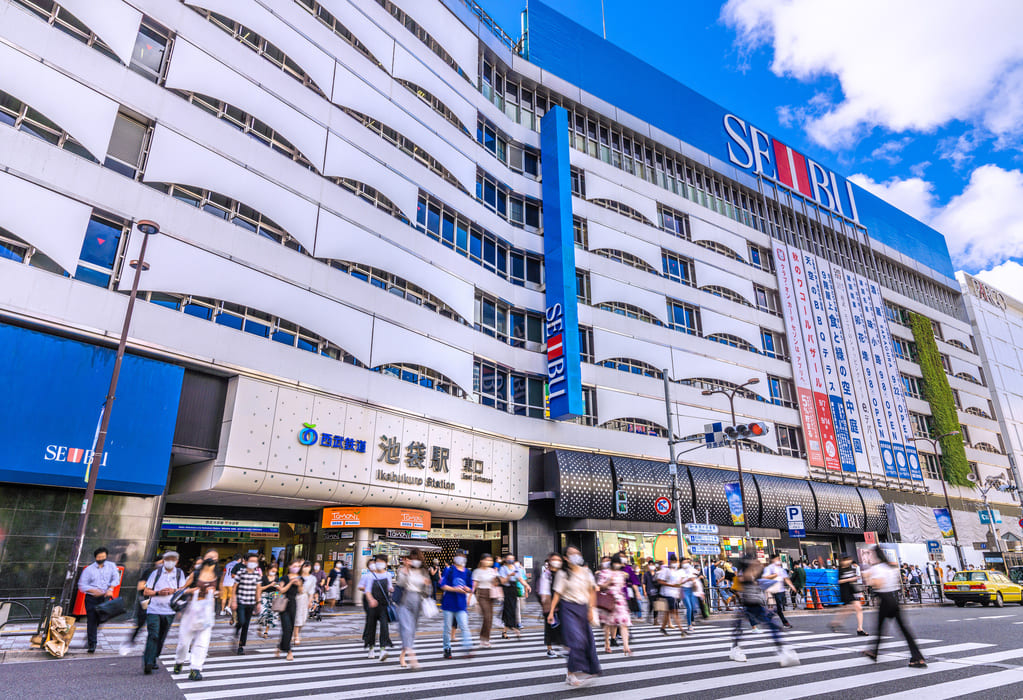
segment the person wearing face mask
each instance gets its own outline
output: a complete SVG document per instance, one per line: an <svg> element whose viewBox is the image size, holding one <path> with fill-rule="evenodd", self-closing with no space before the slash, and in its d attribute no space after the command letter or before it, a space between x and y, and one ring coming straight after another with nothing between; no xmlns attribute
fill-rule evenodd
<svg viewBox="0 0 1023 700"><path fill-rule="evenodd" d="M157 668L157 659L161 653L167 635L173 623L175 613L169 604L171 595L183 585L185 578L182 571L177 567L178 553L169 550L164 555L161 565L148 576L145 584L144 595L150 599L146 611L147 640L143 660L143 671L147 676Z"/></svg>
<svg viewBox="0 0 1023 700"><path fill-rule="evenodd" d="M239 639L237 650L238 655L244 654L244 648L246 644L250 622L254 614L258 614L258 589L263 576L258 566L258 555L249 553L243 564L237 566L234 574L235 586L235 593L231 602L232 610L236 619L235 634Z"/></svg>
<svg viewBox="0 0 1023 700"><path fill-rule="evenodd" d="M566 681L570 686L577 687L601 672L591 625L595 617L596 595L596 586L593 574L586 566L580 551L574 547L567 547L566 554L567 568L556 573L553 580L552 589L554 594L547 618L553 624L556 615L560 620L564 641L569 650Z"/></svg>
<svg viewBox="0 0 1023 700"><path fill-rule="evenodd" d="M440 589L439 582L442 569L439 559L434 558L427 570L433 586L433 593L435 597L440 597L444 593Z"/></svg>
<svg viewBox="0 0 1023 700"><path fill-rule="evenodd" d="M133 648L135 640L142 629L147 627L147 607L150 601L145 594L146 584L150 574L161 569L163 565L163 555L157 558L152 569L147 569L142 572L140 578L136 584L137 591L135 607L135 626L130 636L121 645L118 653L122 656L128 656Z"/></svg>
<svg viewBox="0 0 1023 700"><path fill-rule="evenodd" d="M98 629L100 623L99 614L96 608L107 600L113 597L114 588L120 583L120 574L116 565L107 560L108 550L104 547L99 547L94 552L94 562L83 570L78 583L78 590L84 594L84 598L87 621L87 653L94 653L96 648Z"/></svg>
<svg viewBox="0 0 1023 700"><path fill-rule="evenodd" d="M629 656L633 655L629 646L629 626L631 622L626 594L628 579L622 568L622 560L620 554L616 554L612 557L604 557L601 562L601 568L597 571L596 583L598 591L604 593L600 600L613 603L609 610L606 606L598 606L598 618L604 631L605 653L612 653L611 640L620 630L622 637L624 655Z"/></svg>
<svg viewBox="0 0 1023 700"><path fill-rule="evenodd" d="M656 624L657 614L656 608L659 600L659 588L656 577L657 568L652 559L648 559L642 577L642 586L648 602L648 611L647 609L648 621L651 624Z"/></svg>
<svg viewBox="0 0 1023 700"><path fill-rule="evenodd" d="M481 648L491 648L490 636L492 627L494 592L498 586L497 573L493 566L493 557L489 554L483 554L480 559L478 567L472 573L472 591L475 596L479 606L479 610L482 621L479 638Z"/></svg>
<svg viewBox="0 0 1023 700"><path fill-rule="evenodd" d="M399 667L415 669L419 668L415 650L415 639L424 603L428 605L436 605L429 593L432 589L430 579L423 565L422 550L414 549L404 561L403 565L397 570L396 587L402 589L402 594L397 606L397 618L402 644L402 648L399 657Z"/></svg>
<svg viewBox="0 0 1023 700"><path fill-rule="evenodd" d="M672 553L669 557L668 566L661 569L658 573L659 596L667 604L660 630L662 634L667 635L667 627L670 621L674 621L684 638L685 634L679 618L679 609L681 605L683 573L679 568L679 563Z"/></svg>
<svg viewBox="0 0 1023 700"><path fill-rule="evenodd" d="M279 593L287 598L286 608L278 613L281 625L281 640L275 652L275 658L279 658L282 651L286 653L286 660L293 661L293 653L291 648L298 608L298 596L303 592L303 583L301 575L302 565L302 559L296 559L289 564L286 575L277 586Z"/></svg>
<svg viewBox="0 0 1023 700"><path fill-rule="evenodd" d="M294 637L293 644L297 646L301 644L301 630L308 618L310 606L315 604L317 581L312 572L312 564L306 560L300 566L301 591L296 596L296 608Z"/></svg>
<svg viewBox="0 0 1023 700"><path fill-rule="evenodd" d="M280 615L273 608L273 600L280 595L278 575L276 566L271 562L264 571L258 591L259 601L258 623L260 628L260 634L264 639L269 638L269 630L275 628L280 622Z"/></svg>
<svg viewBox="0 0 1023 700"><path fill-rule="evenodd" d="M379 638L380 662L385 661L389 653L390 642L387 610L391 600L390 596L394 588L391 577L387 571L387 557L379 553L370 564L369 569L362 577L358 588L364 593L363 604L366 614L366 621L363 635L364 647L367 652L367 658L371 659L375 658L374 646L377 640L377 629L379 625Z"/></svg>
<svg viewBox="0 0 1023 700"><path fill-rule="evenodd" d="M218 554L216 550L209 550L183 584L186 594L190 596L190 601L181 619L178 643L176 647L174 673L179 674L187 659L189 666L189 680L202 680L201 671L207 656L215 615L215 604L219 591L222 575L218 568Z"/></svg>
<svg viewBox="0 0 1023 700"><path fill-rule="evenodd" d="M472 592L472 574L466 567L468 553L460 549L453 558L453 565L444 570L440 580L440 585L444 593L441 606L443 613L443 637L444 659L452 659L451 644L451 627L453 621L457 624L462 640L462 648L468 658L472 652L472 640L469 628L467 608L468 594Z"/></svg>
<svg viewBox="0 0 1023 700"><path fill-rule="evenodd" d="M540 575L537 589L542 608L544 620L544 643L547 649L546 653L547 657L555 658L561 655L553 647L561 646L563 642L560 623L556 614L553 622L547 619L552 609L553 578L563 567L563 560L560 554L551 552L548 556Z"/></svg>
<svg viewBox="0 0 1023 700"><path fill-rule="evenodd" d="M506 638L509 629L514 631L517 638L521 638L521 629L518 612L518 602L520 595L520 586L523 593L522 597L528 596L531 590L525 580L524 572L515 563L515 557L511 554L506 554L498 573L503 590L502 620L504 627L501 637Z"/></svg>

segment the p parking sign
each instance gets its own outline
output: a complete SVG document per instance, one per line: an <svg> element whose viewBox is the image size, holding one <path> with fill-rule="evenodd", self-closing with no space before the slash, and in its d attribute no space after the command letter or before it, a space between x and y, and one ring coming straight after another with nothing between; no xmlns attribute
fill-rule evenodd
<svg viewBox="0 0 1023 700"><path fill-rule="evenodd" d="M791 505L786 507L786 512L789 534L793 538L802 538L806 536L802 510L802 507L798 505Z"/></svg>

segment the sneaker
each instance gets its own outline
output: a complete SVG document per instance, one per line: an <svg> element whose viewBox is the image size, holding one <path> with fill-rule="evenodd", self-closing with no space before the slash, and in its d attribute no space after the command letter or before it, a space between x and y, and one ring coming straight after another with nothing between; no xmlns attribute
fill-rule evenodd
<svg viewBox="0 0 1023 700"><path fill-rule="evenodd" d="M383 662L388 658L389 652L387 648L382 648L381 651L379 661Z"/></svg>
<svg viewBox="0 0 1023 700"><path fill-rule="evenodd" d="M578 687L582 685L583 681L574 674L570 672L566 674L566 683L570 686L574 687Z"/></svg>
<svg viewBox="0 0 1023 700"><path fill-rule="evenodd" d="M178 674L182 672L183 664L181 663L176 663L173 668L173 673Z"/></svg>
<svg viewBox="0 0 1023 700"><path fill-rule="evenodd" d="M778 654L779 666L786 667L796 666L800 664L799 658L795 650L789 647L783 647Z"/></svg>
<svg viewBox="0 0 1023 700"><path fill-rule="evenodd" d="M790 623L786 623L783 625L785 629L792 629L793 627Z"/></svg>
<svg viewBox="0 0 1023 700"><path fill-rule="evenodd" d="M126 656L130 654L132 650L132 645L126 642L120 645L118 652L120 656Z"/></svg>
<svg viewBox="0 0 1023 700"><path fill-rule="evenodd" d="M368 651L367 658L371 660L375 658L375 650L371 647Z"/></svg>
<svg viewBox="0 0 1023 700"><path fill-rule="evenodd" d="M552 649L548 649L546 653L546 656L550 658L559 658L559 654Z"/></svg>
<svg viewBox="0 0 1023 700"><path fill-rule="evenodd" d="M445 648L443 651L443 658L446 659L451 659L452 657L452 653L450 648Z"/></svg>
<svg viewBox="0 0 1023 700"><path fill-rule="evenodd" d="M741 662L747 662L747 657L743 650L738 646L733 646L730 652L729 657L732 661Z"/></svg>
<svg viewBox="0 0 1023 700"><path fill-rule="evenodd" d="M756 627L752 627L752 632L756 634L758 634L762 633L762 630Z"/></svg>
<svg viewBox="0 0 1023 700"><path fill-rule="evenodd" d="M202 681L202 676L200 670L192 669L189 674L189 680L196 681Z"/></svg>

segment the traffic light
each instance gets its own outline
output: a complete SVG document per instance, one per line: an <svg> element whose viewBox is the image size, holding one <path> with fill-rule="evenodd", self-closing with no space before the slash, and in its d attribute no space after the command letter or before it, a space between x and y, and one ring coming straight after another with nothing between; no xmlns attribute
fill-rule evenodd
<svg viewBox="0 0 1023 700"><path fill-rule="evenodd" d="M624 490L617 490L615 495L616 513L620 515L627 515L628 510L627 495Z"/></svg>
<svg viewBox="0 0 1023 700"><path fill-rule="evenodd" d="M723 432L727 441L733 441L742 439L746 439L765 436L769 430L768 424L761 422L753 422L751 423L725 427Z"/></svg>

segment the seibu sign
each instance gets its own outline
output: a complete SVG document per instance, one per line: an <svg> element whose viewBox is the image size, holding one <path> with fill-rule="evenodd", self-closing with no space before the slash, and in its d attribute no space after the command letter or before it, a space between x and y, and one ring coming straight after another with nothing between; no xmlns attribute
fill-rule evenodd
<svg viewBox="0 0 1023 700"><path fill-rule="evenodd" d="M321 527L325 529L330 528L363 528L429 530L431 526L431 511L403 508L377 507L328 507L323 509Z"/></svg>
<svg viewBox="0 0 1023 700"><path fill-rule="evenodd" d="M852 183L791 148L735 115L729 113L724 116L723 122L725 130L730 140L727 146L729 160L736 166L771 179L826 208L860 223Z"/></svg>

